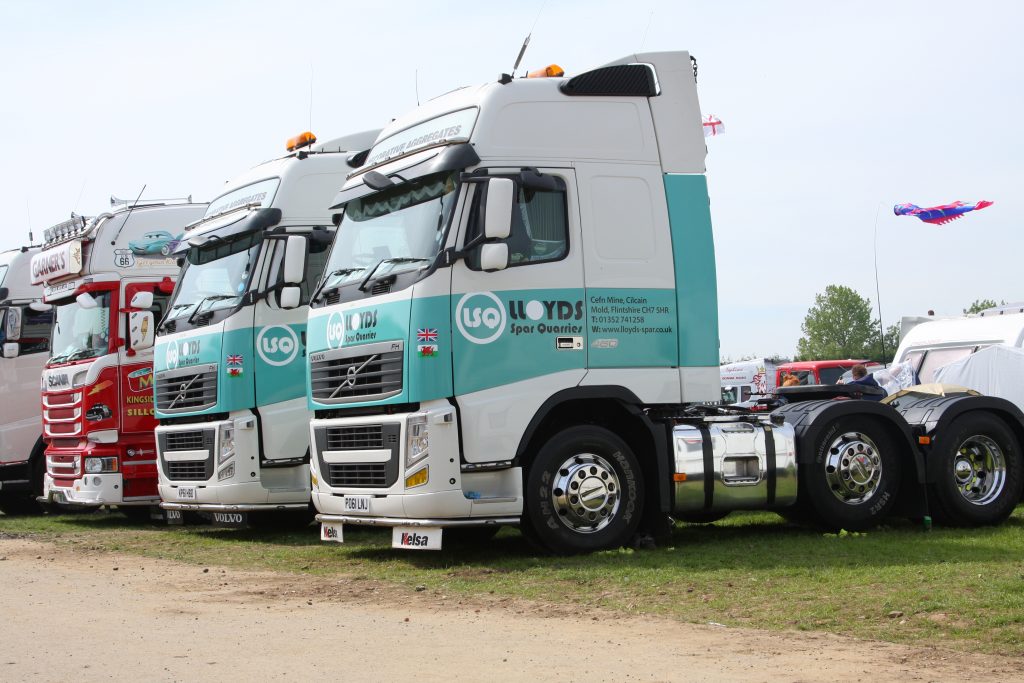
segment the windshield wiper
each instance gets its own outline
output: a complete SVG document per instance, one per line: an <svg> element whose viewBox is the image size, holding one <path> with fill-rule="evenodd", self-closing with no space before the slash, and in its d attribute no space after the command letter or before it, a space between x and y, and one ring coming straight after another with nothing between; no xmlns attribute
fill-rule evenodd
<svg viewBox="0 0 1024 683"><path fill-rule="evenodd" d="M418 262L430 262L429 258L409 257L393 257L380 260L369 272L359 285L359 290L365 292L368 284L379 267L385 263L394 264Z"/></svg>
<svg viewBox="0 0 1024 683"><path fill-rule="evenodd" d="M234 295L217 294L219 295L210 295L203 298L196 304L196 308L186 321L190 324L194 324L194 319L202 310L203 304L210 301L238 298Z"/></svg>
<svg viewBox="0 0 1024 683"><path fill-rule="evenodd" d="M337 269L325 275L324 278L314 292L310 300L312 301L316 300L321 292L325 289L328 282L331 278L347 275L364 270L364 267L352 267L346 268Z"/></svg>

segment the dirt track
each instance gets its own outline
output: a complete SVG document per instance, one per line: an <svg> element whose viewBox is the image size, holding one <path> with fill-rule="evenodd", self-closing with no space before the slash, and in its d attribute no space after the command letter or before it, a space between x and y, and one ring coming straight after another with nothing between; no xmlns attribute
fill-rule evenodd
<svg viewBox="0 0 1024 683"><path fill-rule="evenodd" d="M21 539L0 539L0 680L249 680L330 678L352 680L461 680L660 681L673 680L828 681L1024 681L1024 661L855 640L821 634L783 633L683 624L659 618L620 618L608 613L573 613L530 603L463 600L366 581L208 568L107 553L89 553Z"/></svg>

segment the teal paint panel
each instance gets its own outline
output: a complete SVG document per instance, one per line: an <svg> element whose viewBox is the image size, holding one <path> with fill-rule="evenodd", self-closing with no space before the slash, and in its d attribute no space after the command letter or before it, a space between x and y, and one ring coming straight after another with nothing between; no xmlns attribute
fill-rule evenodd
<svg viewBox="0 0 1024 683"><path fill-rule="evenodd" d="M252 345L255 350L253 361L256 385L256 404L261 407L289 400L300 398L306 395L306 385L304 349L301 341L306 330L306 323L299 324L280 324L268 325L255 330L250 336ZM234 352L227 346L224 351L229 354Z"/></svg>
<svg viewBox="0 0 1024 683"><path fill-rule="evenodd" d="M677 365L678 354L676 292L670 289L587 288L587 329L589 333L588 368L673 367Z"/></svg>
<svg viewBox="0 0 1024 683"><path fill-rule="evenodd" d="M217 404L203 411L167 414L156 411L156 418L183 417L253 408L255 397L253 370L254 366L253 351L253 332L251 328L222 332L220 327L215 332L181 339L174 336L158 338L154 351L154 372L159 373L169 369L178 369L214 363L217 368ZM226 358L230 355L241 355L242 362L229 365ZM231 368L236 368L237 372L231 372Z"/></svg>
<svg viewBox="0 0 1024 683"><path fill-rule="evenodd" d="M702 175L665 174L664 178L672 241L675 271L679 338L679 365L685 367L719 366L719 340L716 271L714 245L706 178Z"/></svg>
<svg viewBox="0 0 1024 683"><path fill-rule="evenodd" d="M584 368L586 360L586 316L583 290L579 288L472 292L452 297L452 349L454 354L453 373L455 393L460 395L562 371ZM577 346L558 348L558 339Z"/></svg>
<svg viewBox="0 0 1024 683"><path fill-rule="evenodd" d="M364 306L331 311L325 315L319 315L308 319L307 330L306 391L310 410L333 409L409 402L410 383L409 378L409 347L416 354L416 344L410 340L410 315L411 299L374 304L372 299ZM356 348L360 345L399 340L405 340L405 357L403 365L403 389L401 393L384 400L338 404L321 404L313 401L309 393L310 357L319 352L341 348ZM411 330L411 338L415 340L415 330Z"/></svg>
<svg viewBox="0 0 1024 683"><path fill-rule="evenodd" d="M406 354L409 385L409 401L418 402L446 398L453 395L452 376L452 344L449 296L413 298L412 303Z"/></svg>

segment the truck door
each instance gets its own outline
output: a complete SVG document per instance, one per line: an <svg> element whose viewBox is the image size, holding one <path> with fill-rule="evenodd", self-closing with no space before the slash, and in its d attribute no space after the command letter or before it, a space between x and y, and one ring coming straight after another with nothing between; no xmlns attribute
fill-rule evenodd
<svg viewBox="0 0 1024 683"><path fill-rule="evenodd" d="M557 179L557 190L534 190L517 183L508 247L509 263L505 270L485 272L479 268L479 250L453 265L451 295L453 384L460 411L464 452L467 462L495 462L511 460L527 424L547 397L559 390L577 385L585 374L586 339L582 257L574 175L567 169L542 169ZM459 244L464 244L482 231L481 185L467 185L468 211L464 211Z"/></svg>
<svg viewBox="0 0 1024 683"><path fill-rule="evenodd" d="M260 417L263 457L269 460L284 460L303 457L308 449L308 412L306 399L305 356L306 321L309 297L327 259L329 243L307 238L308 254L305 282L301 286L301 305L293 310L280 307L280 291L284 284L282 271L287 240L282 238L270 238L265 247L264 268L257 274L262 278L261 295L255 305L253 333L256 408Z"/></svg>

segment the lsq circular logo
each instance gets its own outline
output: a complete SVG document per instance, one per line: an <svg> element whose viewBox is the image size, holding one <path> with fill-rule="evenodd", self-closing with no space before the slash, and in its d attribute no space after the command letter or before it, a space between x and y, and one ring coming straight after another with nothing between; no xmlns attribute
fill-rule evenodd
<svg viewBox="0 0 1024 683"><path fill-rule="evenodd" d="M336 311L330 314L327 323L327 342L330 349L335 349L343 345L345 328L343 316Z"/></svg>
<svg viewBox="0 0 1024 683"><path fill-rule="evenodd" d="M172 342L167 345L165 356L165 360L167 369L176 369L178 364L179 356L178 346L177 342Z"/></svg>
<svg viewBox="0 0 1024 683"><path fill-rule="evenodd" d="M504 305L496 295L490 292L465 293L457 305L455 313L457 327L462 335L469 341L476 344L488 344L499 338L506 327L506 315Z"/></svg>
<svg viewBox="0 0 1024 683"><path fill-rule="evenodd" d="M295 333L290 327L282 325L275 325L262 328L256 339L256 347L259 357L270 366L283 366L288 364L297 356L299 348L298 339Z"/></svg>

